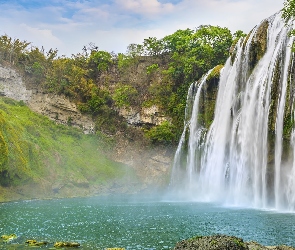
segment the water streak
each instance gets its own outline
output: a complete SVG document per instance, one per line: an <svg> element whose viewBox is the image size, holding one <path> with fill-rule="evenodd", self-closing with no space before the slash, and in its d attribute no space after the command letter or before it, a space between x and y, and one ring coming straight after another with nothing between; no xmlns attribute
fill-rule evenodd
<svg viewBox="0 0 295 250"><path fill-rule="evenodd" d="M199 83L197 81L190 86L187 97L187 103L185 113L185 117L184 128L175 156L171 182L174 186L181 182L181 190L185 189L187 193L193 191L194 181L197 175L196 169L195 167L196 155L200 150L200 145L202 130L198 123L196 115L191 114L198 114L200 98L201 93L203 86L206 82L206 78L211 72L210 70L201 80ZM188 152L187 159L183 159L182 155L185 145L186 137L188 130L190 131L189 135L189 139ZM186 169L184 171L182 168L183 162L186 166Z"/></svg>

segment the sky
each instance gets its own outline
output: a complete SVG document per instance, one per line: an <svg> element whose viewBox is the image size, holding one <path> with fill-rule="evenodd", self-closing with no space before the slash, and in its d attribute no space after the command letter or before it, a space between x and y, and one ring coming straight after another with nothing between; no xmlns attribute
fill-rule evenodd
<svg viewBox="0 0 295 250"><path fill-rule="evenodd" d="M91 43L95 44L101 50L105 50L109 52L122 53L126 52L128 45L132 43L142 43L145 38L152 37L162 38L167 35L174 33L177 29L194 29L201 25L216 25L229 28L233 33L237 30L242 30L247 33L262 20L272 15L282 9L284 0L108 0L4 0L0 0L0 35L6 34L11 37L31 42L33 46L42 47L46 50L58 48L59 54L68 56L81 52L83 47Z"/></svg>

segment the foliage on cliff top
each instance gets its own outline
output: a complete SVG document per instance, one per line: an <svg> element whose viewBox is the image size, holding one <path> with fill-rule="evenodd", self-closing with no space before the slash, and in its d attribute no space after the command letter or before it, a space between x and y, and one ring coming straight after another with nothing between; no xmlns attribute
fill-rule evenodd
<svg viewBox="0 0 295 250"><path fill-rule="evenodd" d="M108 159L103 151L108 144L99 135L95 136L85 135L80 131L71 127L66 127L61 125L57 125L44 116L38 115L30 111L28 107L24 106L23 102L17 102L7 98L0 98L0 149L1 153L0 162L0 186L14 187L23 185L29 183L34 183L50 189L52 185L66 185L70 183L73 185L103 185L110 184L128 174L132 179L133 175L131 170L125 166Z"/></svg>
<svg viewBox="0 0 295 250"><path fill-rule="evenodd" d="M285 0L284 3L284 8L282 10L282 16L285 20L287 24L291 19L294 23L295 17L295 0ZM295 34L295 29L293 29L290 34L290 35L294 36ZM293 51L295 51L295 46L293 43Z"/></svg>
<svg viewBox="0 0 295 250"><path fill-rule="evenodd" d="M233 36L228 28L222 28L218 26L202 25L194 30L190 29L180 30L161 39L150 37L144 40L142 44L130 44L125 54L115 54L100 50L93 44L84 47L82 52L68 58L63 56L57 58L57 50L50 50L46 52L35 47L29 47L29 42L11 38L6 35L0 36L0 62L13 65L23 72L30 82L41 85L45 91L66 95L76 102L81 111L89 113L99 119L110 114L114 117L110 120L120 120L113 118L119 115L111 111L124 106L135 106L139 108L149 105L157 105L164 114L172 119L171 133L175 136L170 140L176 142L182 129L187 90L191 82L198 80L205 72L217 65L223 64L229 55L229 50L232 44L244 32L236 32ZM125 98L119 98L123 92ZM115 126L109 125L110 131Z"/></svg>
<svg viewBox="0 0 295 250"><path fill-rule="evenodd" d="M282 12L283 18L287 20L292 19L294 19L295 15L295 1L293 0L285 0L284 3L284 7Z"/></svg>

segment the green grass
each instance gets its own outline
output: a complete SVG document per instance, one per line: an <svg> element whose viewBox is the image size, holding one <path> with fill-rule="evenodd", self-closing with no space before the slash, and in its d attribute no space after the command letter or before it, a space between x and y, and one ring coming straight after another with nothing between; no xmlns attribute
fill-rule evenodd
<svg viewBox="0 0 295 250"><path fill-rule="evenodd" d="M10 99L2 97L0 100L0 187L14 187L21 186L28 183L34 183L47 189L56 184L64 185L71 184L78 186L82 184L93 185L109 185L115 181L121 180L125 178L135 178L134 172L128 167L111 160L103 153L103 149L109 147L108 142L104 141L101 137L94 135L85 135L79 130L74 128L56 124L48 118L33 112L21 102L14 101Z"/></svg>

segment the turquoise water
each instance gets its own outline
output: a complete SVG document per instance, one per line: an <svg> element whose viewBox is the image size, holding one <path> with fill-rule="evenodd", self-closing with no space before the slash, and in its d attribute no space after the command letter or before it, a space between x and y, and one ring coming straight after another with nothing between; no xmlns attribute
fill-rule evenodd
<svg viewBox="0 0 295 250"><path fill-rule="evenodd" d="M59 241L73 241L81 243L83 249L99 249L115 247L120 247L128 249L171 249L177 241L197 235L226 234L238 236L246 240L254 240L265 245L273 245L284 244L295 246L295 214L235 208L225 208L213 204L182 202L138 201L131 199L120 199L116 198L110 199L98 197L94 198L82 198L51 200L41 200L4 203L0 204L0 235L16 233L18 238L14 241L1 247L7 249L24 249L23 241L33 238L39 240L52 242Z"/></svg>

